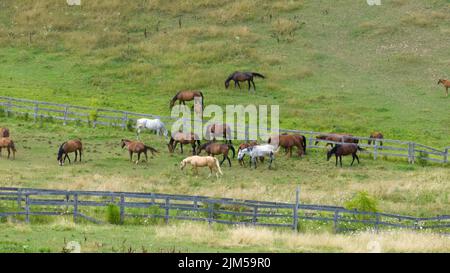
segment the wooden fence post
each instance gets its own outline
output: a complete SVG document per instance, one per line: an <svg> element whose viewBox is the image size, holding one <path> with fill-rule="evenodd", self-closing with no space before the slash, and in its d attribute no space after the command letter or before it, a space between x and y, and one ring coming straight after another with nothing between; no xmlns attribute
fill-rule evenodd
<svg viewBox="0 0 450 273"><path fill-rule="evenodd" d="M448 163L448 155L449 149L447 146L444 151L444 163Z"/></svg>
<svg viewBox="0 0 450 273"><path fill-rule="evenodd" d="M376 217L375 230L377 234L379 232L380 216L378 212L374 213L376 214Z"/></svg>
<svg viewBox="0 0 450 273"><path fill-rule="evenodd" d="M124 194L121 194L120 199L120 223L123 224L124 222L124 216L125 202L125 198Z"/></svg>
<svg viewBox="0 0 450 273"><path fill-rule="evenodd" d="M78 212L78 195L76 192L74 195L74 202L73 217L75 223L77 222Z"/></svg>
<svg viewBox="0 0 450 273"><path fill-rule="evenodd" d="M338 231L338 224L339 216L339 212L340 211L336 210L334 216L334 230L336 234Z"/></svg>
<svg viewBox="0 0 450 273"><path fill-rule="evenodd" d="M256 225L257 221L258 206L256 204L253 209L253 217L252 221L253 225Z"/></svg>
<svg viewBox="0 0 450 273"><path fill-rule="evenodd" d="M374 141L374 148L373 157L375 161L377 159L378 151L378 142L376 141Z"/></svg>
<svg viewBox="0 0 450 273"><path fill-rule="evenodd" d="M408 159L410 164L414 164L415 162L415 143L413 142L409 142L408 145Z"/></svg>
<svg viewBox="0 0 450 273"><path fill-rule="evenodd" d="M299 201L300 187L298 186L296 190L296 201L294 206L293 215L293 230L298 231L298 213Z"/></svg>
<svg viewBox="0 0 450 273"><path fill-rule="evenodd" d="M28 192L25 196L25 209L26 219L26 223L29 223L30 221L29 214L30 216L30 207L29 200L29 196Z"/></svg>
<svg viewBox="0 0 450 273"><path fill-rule="evenodd" d="M209 225L211 225L213 221L214 213L213 215L214 211L214 206L213 208L214 204L212 203L208 202L208 212L209 216L208 217L208 221Z"/></svg>
<svg viewBox="0 0 450 273"><path fill-rule="evenodd" d="M170 203L169 204L170 200L168 197L165 200L165 223L168 224L169 222L169 213L170 207L169 209Z"/></svg>
<svg viewBox="0 0 450 273"><path fill-rule="evenodd" d="M126 112L124 112L124 116L122 118L122 124L121 126L123 130L125 130L127 125L128 119L128 113Z"/></svg>
<svg viewBox="0 0 450 273"><path fill-rule="evenodd" d="M21 207L22 195L22 190L20 189L18 189L17 196L17 201L18 209L19 209L23 208Z"/></svg>
<svg viewBox="0 0 450 273"><path fill-rule="evenodd" d="M309 137L309 147L306 148L311 148L313 143L313 134L311 133Z"/></svg>
<svg viewBox="0 0 450 273"><path fill-rule="evenodd" d="M66 106L65 105L64 114L63 121L63 125L67 125L68 108L70 107Z"/></svg>
<svg viewBox="0 0 450 273"><path fill-rule="evenodd" d="M34 112L34 121L36 122L38 118L39 104L37 103L35 103Z"/></svg>

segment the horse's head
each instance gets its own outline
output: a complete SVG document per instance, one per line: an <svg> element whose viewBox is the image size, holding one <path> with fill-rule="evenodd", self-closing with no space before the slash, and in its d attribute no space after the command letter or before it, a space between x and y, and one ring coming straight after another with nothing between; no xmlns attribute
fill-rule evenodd
<svg viewBox="0 0 450 273"><path fill-rule="evenodd" d="M121 147L122 149L127 145L125 144L129 141L125 139L122 139L121 142Z"/></svg>
<svg viewBox="0 0 450 273"><path fill-rule="evenodd" d="M249 147L239 150L238 155L238 157L237 157L239 161L242 161L243 157L250 152L252 148L250 147Z"/></svg>
<svg viewBox="0 0 450 273"><path fill-rule="evenodd" d="M328 147L327 156L327 161L329 161L332 155L333 154L335 153L338 146L337 144L336 146L332 148L330 147Z"/></svg>
<svg viewBox="0 0 450 273"><path fill-rule="evenodd" d="M443 79L439 79L437 83L438 85L442 83L443 85L444 81Z"/></svg>
<svg viewBox="0 0 450 273"><path fill-rule="evenodd" d="M229 87L229 81L225 81L225 88L228 89Z"/></svg>
<svg viewBox="0 0 450 273"><path fill-rule="evenodd" d="M64 148L64 146L66 142L64 142L60 147L58 151L57 160L60 166L62 166L64 162L63 157L64 151L65 153Z"/></svg>
<svg viewBox="0 0 450 273"><path fill-rule="evenodd" d="M185 168L186 164L186 159L184 160L182 160L179 165L181 171L182 170Z"/></svg>

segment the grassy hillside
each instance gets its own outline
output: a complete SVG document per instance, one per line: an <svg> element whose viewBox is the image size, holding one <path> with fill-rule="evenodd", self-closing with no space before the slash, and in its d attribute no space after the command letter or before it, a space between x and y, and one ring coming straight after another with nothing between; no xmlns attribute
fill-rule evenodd
<svg viewBox="0 0 450 273"><path fill-rule="evenodd" d="M342 0L333 4L320 1L282 1L246 0L225 2L216 0L186 1L134 1L127 3L118 0L102 1L85 1L81 7L67 7L64 1L51 0L37 1L25 1L1 0L0 8L0 93L4 95L85 105L117 108L169 115L168 100L178 89L200 89L204 91L207 104L281 104L281 127L308 129L320 131L344 131L366 136L371 130L380 130L389 138L412 140L441 147L449 144L450 98L445 98L442 86L436 86L438 78L450 77L448 53L450 49L450 3L446 0L419 1L391 0L382 1L382 6L368 6L365 1ZM257 94L249 94L244 90L224 90L223 80L234 70L248 70L261 72L267 76L267 80L256 80Z"/></svg>

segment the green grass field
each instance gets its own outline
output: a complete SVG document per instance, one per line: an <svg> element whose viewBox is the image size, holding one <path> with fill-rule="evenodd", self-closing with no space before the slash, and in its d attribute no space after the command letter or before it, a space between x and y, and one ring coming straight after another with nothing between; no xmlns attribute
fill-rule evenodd
<svg viewBox="0 0 450 273"><path fill-rule="evenodd" d="M180 1L136 1L125 4L119 0L83 2L82 7L67 7L64 1L49 0L36 2L3 0L0 6L0 95L96 107L103 107L169 116L169 100L179 89L202 89L206 104L280 104L280 128L346 132L366 137L374 129L383 132L386 138L416 141L440 149L450 145L450 98L445 97L443 87L436 85L438 79L449 77L450 1L440 0L426 1L382 0L382 6L369 7L365 1L343 0L333 4L320 1L278 1L248 0L223 2L218 0ZM419 216L431 216L450 213L449 186L450 170L448 165L410 165L404 161L392 159L374 161L367 156L361 156L361 164L349 168L350 158L344 158L344 168L334 168L334 162L327 162L323 151L311 151L306 157L287 159L281 154L276 158L274 171L262 166L255 170L240 167L234 159L232 169L225 165L223 178L206 180L206 169L197 177L178 169L178 163L185 157L179 153L169 154L164 140L150 134L143 134L143 140L161 151L147 162L136 165L129 162L127 151L119 149L120 138L135 138L135 133L111 128L92 128L48 122L42 123L1 115L0 125L9 128L18 148L16 161L6 160L3 150L0 167L3 171L1 186L9 186L91 190L144 191L290 202L294 201L296 185L301 185L301 202L335 205L342 205L359 191L366 191L377 200L380 211ZM246 239L237 238L228 245L225 240L240 229L211 230L210 239L197 246L198 236L188 235L181 240L168 235L173 227L155 226L150 228L145 251L313 251L366 251L367 236L346 245L349 235L314 234L309 231L304 233L310 240L289 244L289 231L278 235L269 230L248 231ZM90 231L88 251L124 251L126 245L141 251L139 226L75 226L55 220L44 224L27 226L10 223L1 223L0 251L61 251L65 237L80 237L84 230ZM57 148L64 140L80 137L85 145L85 162L59 167L56 161ZM391 246L385 251L448 251L448 242L436 237L426 240L427 235L401 233L385 239L396 241L415 236L423 245ZM267 76L266 80L256 79L257 93L247 93L245 83L242 90L225 89L223 83L227 76L235 70L257 71ZM263 243L265 236L283 241L279 245ZM126 243L111 240L112 233L128 238ZM205 230L201 225L192 229ZM94 242L106 245L97 247Z"/></svg>

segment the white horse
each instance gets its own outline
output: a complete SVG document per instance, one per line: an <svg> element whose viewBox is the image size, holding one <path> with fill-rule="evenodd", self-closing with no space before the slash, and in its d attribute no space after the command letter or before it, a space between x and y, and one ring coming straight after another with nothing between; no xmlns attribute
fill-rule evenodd
<svg viewBox="0 0 450 273"><path fill-rule="evenodd" d="M137 137L139 140L139 136L142 129L146 129L150 130L155 131L157 135L163 134L166 138L168 134L167 128L166 130L164 123L158 119L150 119L142 118L137 120L136 126L137 132Z"/></svg>
<svg viewBox="0 0 450 273"><path fill-rule="evenodd" d="M261 144L263 145L258 145L246 148L239 151L238 156L238 160L242 160L245 155L249 155L250 157L250 169L252 166L252 162L254 165L256 169L256 159L260 157L270 156L269 157L270 161L269 162L269 170L271 167L272 163L274 159L274 154L278 152L279 148L279 146L277 150L274 145L268 144Z"/></svg>

